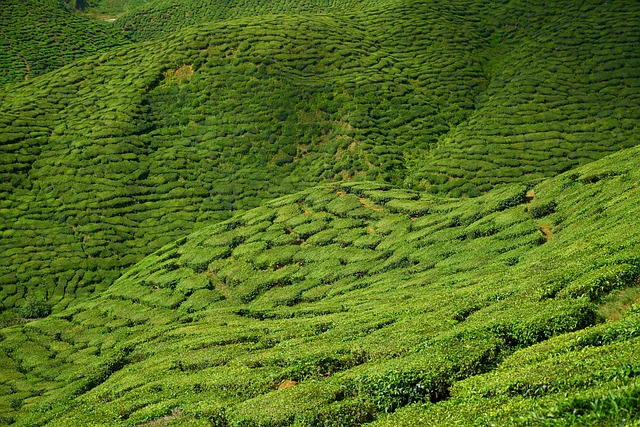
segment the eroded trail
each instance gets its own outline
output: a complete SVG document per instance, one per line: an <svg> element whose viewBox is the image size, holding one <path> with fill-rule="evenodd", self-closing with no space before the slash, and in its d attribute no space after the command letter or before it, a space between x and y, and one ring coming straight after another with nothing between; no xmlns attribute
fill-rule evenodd
<svg viewBox="0 0 640 427"><path fill-rule="evenodd" d="M546 223L541 222L537 221L540 227L541 232L544 234L546 241L548 241L553 237L553 233L552 226ZM527 200L526 207L528 212L530 212L531 204L536 198L534 190L528 190L525 196Z"/></svg>

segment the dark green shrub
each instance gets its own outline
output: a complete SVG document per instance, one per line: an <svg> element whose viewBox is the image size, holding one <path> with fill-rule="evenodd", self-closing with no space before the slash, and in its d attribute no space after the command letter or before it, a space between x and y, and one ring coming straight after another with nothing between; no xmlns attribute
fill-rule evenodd
<svg viewBox="0 0 640 427"><path fill-rule="evenodd" d="M547 216L555 212L557 206L555 201L548 201L550 202L541 203L530 206L530 212L533 217L537 219Z"/></svg>
<svg viewBox="0 0 640 427"><path fill-rule="evenodd" d="M42 318L48 316L51 312L51 306L44 298L32 295L28 295L19 311L20 315L24 318L30 319L31 318Z"/></svg>
<svg viewBox="0 0 640 427"><path fill-rule="evenodd" d="M13 311L4 311L0 313L0 328L12 326L18 324L22 321L21 316L17 312Z"/></svg>

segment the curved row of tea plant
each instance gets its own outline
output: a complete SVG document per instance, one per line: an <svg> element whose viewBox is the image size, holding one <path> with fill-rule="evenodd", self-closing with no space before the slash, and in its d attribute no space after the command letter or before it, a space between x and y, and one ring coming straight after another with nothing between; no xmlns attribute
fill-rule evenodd
<svg viewBox="0 0 640 427"><path fill-rule="evenodd" d="M567 2L553 6L509 3L511 15L503 15L503 28L488 37L494 49L487 71L487 88L477 100L475 113L441 141L437 150L425 159L420 159L412 170L409 181L414 185L426 185L431 192L475 195L492 187L497 183L537 180L560 173L620 149L638 144L638 125L640 118L640 48L639 5L623 1L613 1L608 3L590 2L585 3Z"/></svg>
<svg viewBox="0 0 640 427"><path fill-rule="evenodd" d="M0 345L3 369L0 384L4 422L16 425L91 425L131 426L150 422L205 426L358 425L376 420L383 425L439 425L484 423L506 425L576 425L597 420L638 423L638 359L634 356L639 340L640 206L638 149L634 147L530 188L520 185L506 186L474 199L448 199L367 182L330 184L283 197L169 244L129 270L106 291L45 319L2 330ZM618 321L601 324L604 315Z"/></svg>
<svg viewBox="0 0 640 427"><path fill-rule="evenodd" d="M345 13L359 11L372 5L394 3L381 0L350 0L346 1L326 0L305 0L301 1L283 0L246 0L238 1L218 0L214 1L208 0L154 0L119 17L116 24L128 38L134 41L140 41L163 37L180 30L199 24L253 16L275 14L300 15L334 13Z"/></svg>
<svg viewBox="0 0 640 427"><path fill-rule="evenodd" d="M95 21L82 16L65 7L60 0L7 0L2 2L0 17L0 88L9 83L24 81L46 73L88 55L127 43L126 39L119 30L104 22Z"/></svg>
<svg viewBox="0 0 640 427"><path fill-rule="evenodd" d="M423 150L461 119L469 99L475 96L474 81L481 73L480 63L467 64L466 57L480 47L471 28L459 27L457 37L467 41L456 47L424 51L404 67L430 68L437 59L460 65L441 75L416 76L409 80L401 76L389 60L404 51L403 47L394 48L389 40L383 46L368 30L343 19L327 17L268 17L222 23L185 32L164 41L142 44L86 59L0 95L2 191L1 279L4 308L23 305L30 291L63 307L80 294L106 288L121 270L168 242L204 223L221 220L273 197L305 188L319 181L363 177L401 182L405 152ZM435 14L424 8L422 18L434 21L458 20L452 11ZM427 85L449 94L446 100L423 91ZM453 27L443 27L428 34L447 36ZM410 17L405 28L420 29L414 22L421 15ZM404 14L390 10L394 21ZM413 44L430 43L428 37ZM399 56L395 64L409 60Z"/></svg>

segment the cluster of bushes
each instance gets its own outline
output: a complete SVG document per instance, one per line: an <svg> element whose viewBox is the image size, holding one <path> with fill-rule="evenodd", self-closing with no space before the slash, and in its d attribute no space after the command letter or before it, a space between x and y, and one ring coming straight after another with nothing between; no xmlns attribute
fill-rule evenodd
<svg viewBox="0 0 640 427"><path fill-rule="evenodd" d="M580 4L563 4L563 10L578 19L565 19L553 10L534 7L512 12L520 16L531 16L508 29L497 32L491 37L501 36L501 48L505 55L483 94L478 99L478 113L454 133L448 141L436 150L434 158L412 171L411 181L427 186L428 191L453 195L475 195L501 182L531 181L558 174L617 150L634 145L636 125L640 112L629 104L628 99L638 93L638 51L633 48L638 31L627 17L639 17L640 10L626 5L600 5L601 10L586 20ZM601 31L616 26L621 32ZM531 32L546 35L540 38L532 37ZM527 31L518 31L521 25L526 25Z"/></svg>
<svg viewBox="0 0 640 427"><path fill-rule="evenodd" d="M3 3L3 12L0 17L0 25L3 36L0 40L0 88L5 84L25 81L66 65L82 57L127 43L127 39L115 28L107 23L95 21L82 16L66 8L63 2L55 0L8 0Z"/></svg>
<svg viewBox="0 0 640 427"><path fill-rule="evenodd" d="M116 425L140 424L172 416L177 422L222 425L359 425L373 421L381 426L486 422L507 425L635 419L637 367L632 356L638 341L638 306L620 305L620 321L602 324L601 301L615 302L619 288L637 295L638 232L636 148L534 187L537 204L554 203L556 207L543 218L555 229L548 241L527 206L527 185L511 185L470 200L444 198L369 182L328 184L275 200L167 245L126 272L107 291L45 318L3 331L0 355L9 374L0 381L5 393L1 412L21 423L65 425L70 419Z"/></svg>

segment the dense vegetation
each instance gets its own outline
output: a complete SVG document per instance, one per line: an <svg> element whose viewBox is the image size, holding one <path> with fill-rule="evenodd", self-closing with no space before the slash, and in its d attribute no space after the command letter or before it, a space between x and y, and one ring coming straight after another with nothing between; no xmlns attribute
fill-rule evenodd
<svg viewBox="0 0 640 427"><path fill-rule="evenodd" d="M411 180L428 183L431 191L474 194L500 182L513 182L544 177L599 158L606 153L637 144L640 100L640 28L634 24L640 17L638 8L627 8L624 2L595 3L590 2L562 4L562 8L552 8L545 2L515 4L510 1L511 19L503 22L506 27L492 35L494 50L488 70L488 87L477 100L477 109L470 118L448 135L429 160L416 165Z"/></svg>
<svg viewBox="0 0 640 427"><path fill-rule="evenodd" d="M176 31L198 24L244 17L283 13L301 15L360 11L372 5L385 5L389 2L378 0L300 0L296 1L286 0L274 0L270 1L254 0L231 1L227 0L191 0L187 2L179 0L149 0L144 7L137 10L133 9L119 17L116 24L126 35L130 40L139 41L162 37Z"/></svg>
<svg viewBox="0 0 640 427"><path fill-rule="evenodd" d="M637 30L638 7L628 3L598 4L588 11L572 4L539 10L516 29L509 22L515 4L488 5L483 2L394 2L349 13L266 16L215 22L166 37L89 57L0 94L0 116L2 216L0 275L2 307L21 307L28 298L48 300L58 311L83 294L106 289L121 272L148 253L206 223L222 220L271 198L302 189L321 181L368 179L453 195L477 195L502 182L536 180L637 142L638 103ZM551 63L543 47L564 28L580 23L588 38L571 42L566 63L540 85L537 70ZM599 70L597 84L589 85L576 58L589 57L588 64L609 60L613 48L623 56L618 67ZM550 92L565 87L566 95L549 110ZM607 23L614 19L619 33L611 37L613 29L587 25L592 21ZM518 124L499 126L497 113Z"/></svg>
<svg viewBox="0 0 640 427"><path fill-rule="evenodd" d="M639 252L640 236L639 149L630 149L542 183L529 191L519 184L497 189L475 199L448 199L366 182L324 185L276 200L169 244L125 273L108 290L48 318L4 330L0 340L4 420L19 425L140 425L147 423L200 426L355 425L377 419L380 425L445 425L462 424L529 425L617 425L638 423L640 321Z"/></svg>
<svg viewBox="0 0 640 427"><path fill-rule="evenodd" d="M74 7L84 15L96 19L112 22L123 15L130 13L143 7L149 7L154 0L70 0L76 3Z"/></svg>
<svg viewBox="0 0 640 427"><path fill-rule="evenodd" d="M105 22L94 21L75 13L73 8L59 0L3 0L0 13L0 89L7 83L28 80L60 67L89 54L127 43L127 41L121 31Z"/></svg>
<svg viewBox="0 0 640 427"><path fill-rule="evenodd" d="M573 2L384 0L344 1L8 0L0 11L0 425L204 426L497 425L640 425L640 361L634 352L640 343L639 165L640 72L640 2Z"/></svg>
<svg viewBox="0 0 640 427"><path fill-rule="evenodd" d="M476 95L475 79L482 73L478 64L429 80L430 85L450 91L446 100L424 93L419 82L395 81L389 62L392 46L382 49L368 31L341 18L327 17L271 17L209 25L171 37L164 43L152 42L82 60L5 94L0 101L3 124L3 221L2 248L6 248L2 269L4 307L20 305L28 289L46 293L45 297L64 306L80 293L104 288L129 264L202 223L229 218L231 212L257 206L262 201L321 181L358 177L401 182L405 155L424 150L464 116L465 103ZM466 34L470 45L425 54L446 56L451 63L465 63L475 45L473 33ZM384 117L397 118L388 125ZM396 137L386 137L390 128Z"/></svg>

